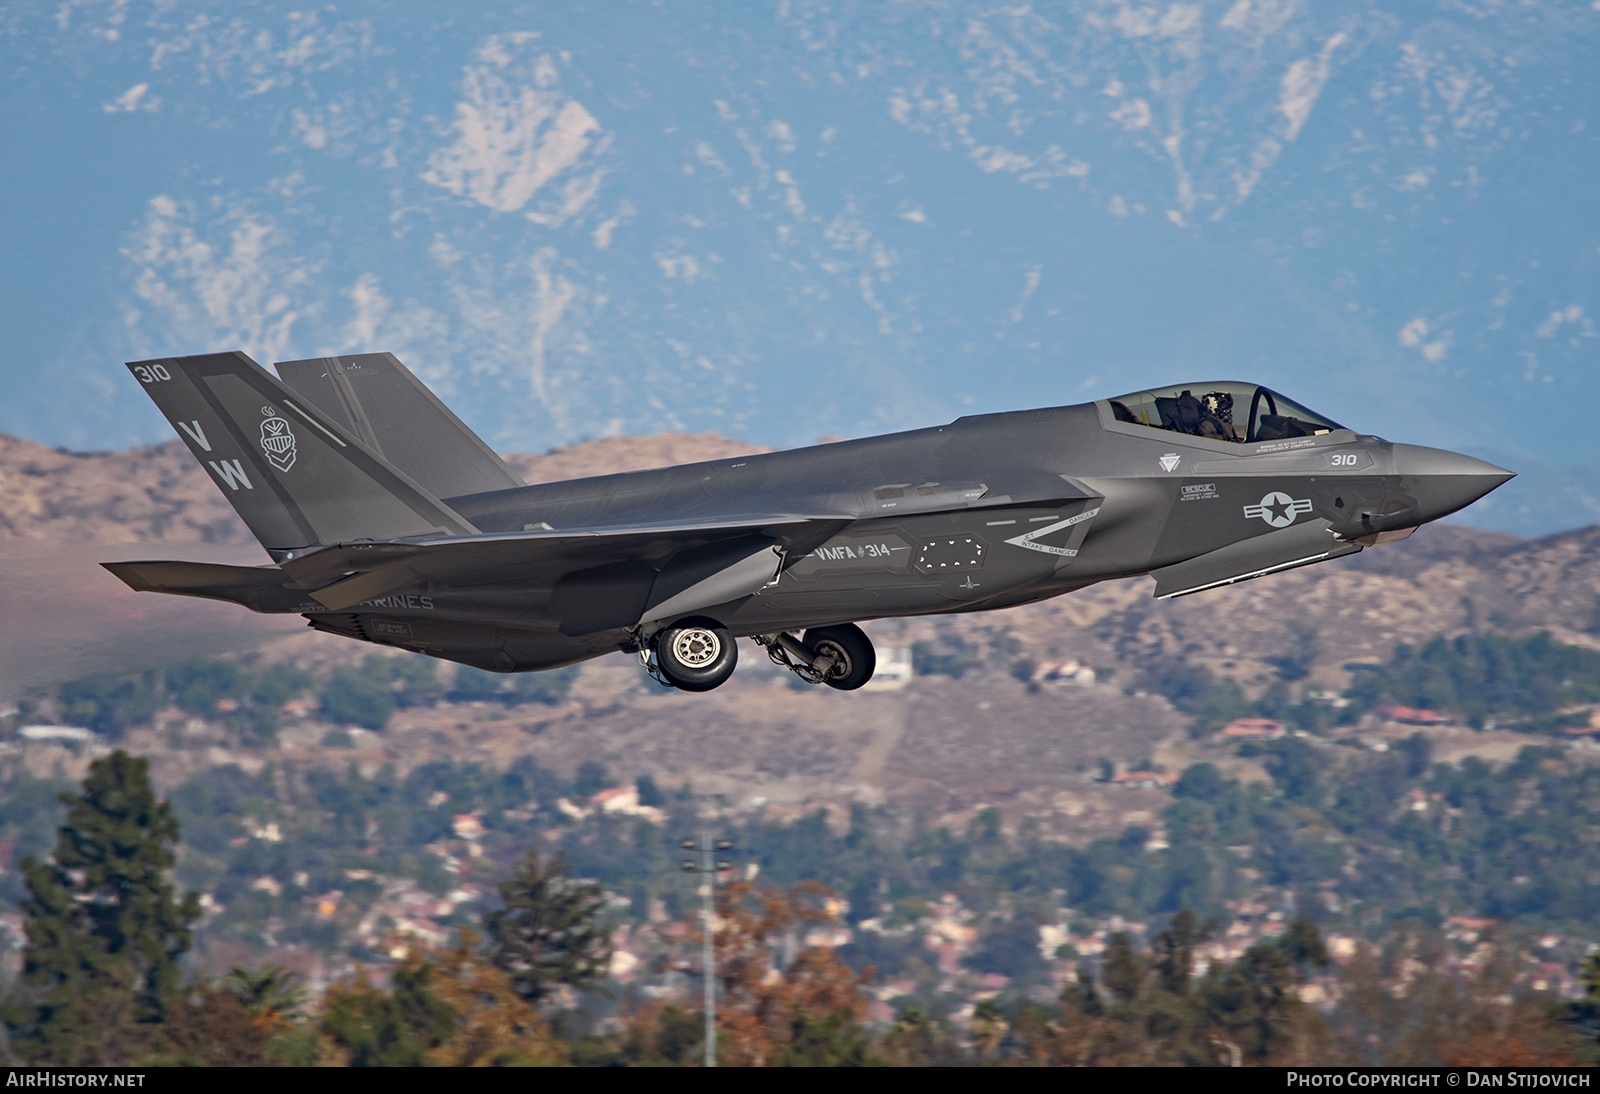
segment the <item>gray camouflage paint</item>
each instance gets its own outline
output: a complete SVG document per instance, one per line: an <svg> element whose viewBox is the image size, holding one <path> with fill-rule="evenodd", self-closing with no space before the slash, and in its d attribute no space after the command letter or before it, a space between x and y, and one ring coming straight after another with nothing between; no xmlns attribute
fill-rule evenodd
<svg viewBox="0 0 1600 1094"><path fill-rule="evenodd" d="M391 356L367 355L279 365L290 388L240 353L138 362L129 366L277 562L277 568L223 567L192 563L108 563L133 588L233 601L262 612L303 613L317 629L501 671L539 670L640 646L673 617L711 616L741 637L874 618L992 610L1053 597L1105 580L1154 573L1158 595L1174 595L1361 550L1364 543L1456 512L1512 477L1509 472L1463 455L1392 443L1344 429L1288 441L1237 444L1115 421L1108 402L962 418L945 426L767 454L440 498L423 484L518 482L515 476ZM260 437L262 418L285 420L295 436L292 467Z"/></svg>

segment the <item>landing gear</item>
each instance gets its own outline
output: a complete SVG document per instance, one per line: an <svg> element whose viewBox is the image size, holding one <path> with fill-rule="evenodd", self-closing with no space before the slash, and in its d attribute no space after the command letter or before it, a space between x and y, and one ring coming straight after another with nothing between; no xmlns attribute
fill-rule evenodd
<svg viewBox="0 0 1600 1094"><path fill-rule="evenodd" d="M871 641L859 627L852 623L811 629L805 632L803 641L786 632L757 636L756 641L765 647L771 659L810 683L821 683L838 690L855 690L869 681L875 670L875 652Z"/></svg>
<svg viewBox="0 0 1600 1094"><path fill-rule="evenodd" d="M709 691L721 685L732 675L737 662L737 649L731 632L721 624L709 618L692 617L675 622L658 633L653 644L654 675L663 682L682 690L693 692ZM647 671L652 667L646 660Z"/></svg>

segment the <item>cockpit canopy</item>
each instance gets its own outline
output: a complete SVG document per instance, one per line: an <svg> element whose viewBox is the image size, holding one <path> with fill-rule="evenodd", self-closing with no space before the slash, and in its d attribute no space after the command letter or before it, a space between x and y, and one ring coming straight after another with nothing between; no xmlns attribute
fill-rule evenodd
<svg viewBox="0 0 1600 1094"><path fill-rule="evenodd" d="M1343 427L1260 385L1232 382L1194 383L1124 395L1109 400L1116 421L1229 442L1246 443L1321 435Z"/></svg>

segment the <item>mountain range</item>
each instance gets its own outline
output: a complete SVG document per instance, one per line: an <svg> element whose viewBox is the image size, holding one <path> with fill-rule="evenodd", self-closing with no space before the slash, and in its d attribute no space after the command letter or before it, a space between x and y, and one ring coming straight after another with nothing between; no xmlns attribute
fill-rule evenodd
<svg viewBox="0 0 1600 1094"><path fill-rule="evenodd" d="M618 434L716 431L779 447L937 423L961 414L1067 403L1180 380L1233 377L1262 381L1363 432L1475 453L1521 474L1460 519L1528 536L1600 520L1600 456L1586 408L1596 395L1600 214L1591 183L1600 170L1600 4L1467 0L1300 0L822 3L485 3L464 11L373 0L309 9L258 1L12 0L0 13L0 324L6 332L0 428L48 445L103 452L170 436L120 367L125 359L240 348L263 361L378 349L396 352L498 449L535 450Z"/></svg>

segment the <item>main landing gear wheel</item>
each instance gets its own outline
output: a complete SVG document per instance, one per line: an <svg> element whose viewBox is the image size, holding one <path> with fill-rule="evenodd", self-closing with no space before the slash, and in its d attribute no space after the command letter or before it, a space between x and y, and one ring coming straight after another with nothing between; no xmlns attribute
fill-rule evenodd
<svg viewBox="0 0 1600 1094"><path fill-rule="evenodd" d="M736 668L737 654L734 638L728 629L714 620L702 616L677 621L661 631L654 642L658 670L672 684L683 691L700 692L712 690L726 681Z"/></svg>
<svg viewBox="0 0 1600 1094"><path fill-rule="evenodd" d="M803 642L820 659L827 655L835 661L822 682L834 689L845 691L858 689L870 680L874 673L876 663L875 650L870 638L854 623L811 629L804 634Z"/></svg>

